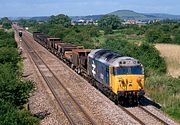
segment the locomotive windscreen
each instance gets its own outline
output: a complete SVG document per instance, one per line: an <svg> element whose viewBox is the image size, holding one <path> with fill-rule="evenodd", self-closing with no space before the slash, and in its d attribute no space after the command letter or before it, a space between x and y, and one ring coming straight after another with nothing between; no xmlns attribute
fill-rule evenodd
<svg viewBox="0 0 180 125"><path fill-rule="evenodd" d="M113 74L116 75L120 75L133 74L143 74L143 70L141 66L134 66L130 67L124 66L120 66L122 67L117 67L113 69Z"/></svg>

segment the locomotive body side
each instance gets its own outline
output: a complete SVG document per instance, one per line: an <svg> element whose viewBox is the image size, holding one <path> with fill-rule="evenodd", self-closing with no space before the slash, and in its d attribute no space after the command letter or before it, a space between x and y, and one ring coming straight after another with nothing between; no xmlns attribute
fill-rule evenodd
<svg viewBox="0 0 180 125"><path fill-rule="evenodd" d="M96 80L101 84L103 84L107 87L109 88L110 84L109 77L109 65L99 61L93 58L89 57L88 58L88 70L87 68L88 72L88 75Z"/></svg>

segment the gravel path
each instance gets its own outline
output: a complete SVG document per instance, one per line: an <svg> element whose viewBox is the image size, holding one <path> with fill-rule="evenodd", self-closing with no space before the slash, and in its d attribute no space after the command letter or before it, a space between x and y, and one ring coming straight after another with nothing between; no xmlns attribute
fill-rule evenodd
<svg viewBox="0 0 180 125"><path fill-rule="evenodd" d="M34 81L35 85L35 90L32 94L32 95L29 99L28 105L29 104L30 111L34 114L41 112L48 111L48 113L51 113L45 119L41 120L41 124L44 125L61 125L68 124L68 122L62 111L59 109L57 109L58 105L54 99L54 98L51 92L45 82L41 76L39 72L28 53L24 48L19 41L19 39L16 35L15 38L17 42L19 47L21 46L23 49L22 57L23 59L23 63L24 67L23 76L25 76L25 79Z"/></svg>

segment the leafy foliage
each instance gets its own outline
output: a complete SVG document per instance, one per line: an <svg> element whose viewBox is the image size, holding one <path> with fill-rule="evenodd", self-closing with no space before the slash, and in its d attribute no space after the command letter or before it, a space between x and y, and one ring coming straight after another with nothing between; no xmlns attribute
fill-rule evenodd
<svg viewBox="0 0 180 125"><path fill-rule="evenodd" d="M98 22L99 27L100 27L104 29L110 29L114 30L120 28L121 26L121 22L118 16L112 15L106 15L102 17Z"/></svg>
<svg viewBox="0 0 180 125"><path fill-rule="evenodd" d="M180 28L179 28L175 31L174 36L174 40L173 38L174 43L176 43L180 44Z"/></svg>
<svg viewBox="0 0 180 125"><path fill-rule="evenodd" d="M16 67L16 66L18 62L19 60L20 62L20 58L16 49L14 48L8 48L2 47L4 48L0 48L0 64L11 63L12 66L15 67Z"/></svg>
<svg viewBox="0 0 180 125"><path fill-rule="evenodd" d="M1 99L0 100L0 125L38 125L38 119L34 118L36 117L30 116L32 115L28 112L24 110L19 110L9 103Z"/></svg>
<svg viewBox="0 0 180 125"><path fill-rule="evenodd" d="M11 24L12 24L10 20L6 17L2 18L0 22L1 22L3 28L6 29L10 29L11 28Z"/></svg>
<svg viewBox="0 0 180 125"><path fill-rule="evenodd" d="M173 43L180 44L179 40L180 40L178 33L179 35L179 27L180 27L179 23L173 24L164 24L156 23L151 25L150 25L147 30L145 34L146 40L151 43Z"/></svg>
<svg viewBox="0 0 180 125"><path fill-rule="evenodd" d="M23 27L31 27L37 24L37 21L33 20L29 20L21 19L18 21L19 25L21 25Z"/></svg>
<svg viewBox="0 0 180 125"><path fill-rule="evenodd" d="M164 75L160 76L153 76L149 77L146 79L146 83L145 85L147 89L146 90L148 94L148 96L152 97L152 99L156 102L158 102L163 105L162 106L163 110L177 120L179 120L180 114L180 109L179 111L180 103L180 95L179 97L180 92L180 88L179 83L180 85L180 80L177 78L168 77Z"/></svg>
<svg viewBox="0 0 180 125"><path fill-rule="evenodd" d="M0 98L5 100L6 101L10 102L14 105L18 106L22 105L27 102L28 96L29 98L29 93L32 89L33 88L33 84L29 81L25 82L26 81L20 81L22 80L18 79L16 75L14 75L15 71L14 70L10 64L6 64L4 65L0 65L0 91Z"/></svg>
<svg viewBox="0 0 180 125"><path fill-rule="evenodd" d="M60 14L56 16L51 16L48 21L49 24L54 25L61 25L65 27L69 27L71 24L71 19L67 16L63 14Z"/></svg>
<svg viewBox="0 0 180 125"><path fill-rule="evenodd" d="M27 102L29 95L29 94L32 90L34 86L32 82L30 81L22 81L20 75L18 71L18 67L17 63L22 60L21 59L19 55L16 48L15 47L17 46L14 39L13 40L14 34L12 33L7 33L3 31L5 30L0 30L0 124L3 125L35 125L39 123L37 119L31 116L31 114L24 109L18 109L19 107L23 107L23 105Z"/></svg>

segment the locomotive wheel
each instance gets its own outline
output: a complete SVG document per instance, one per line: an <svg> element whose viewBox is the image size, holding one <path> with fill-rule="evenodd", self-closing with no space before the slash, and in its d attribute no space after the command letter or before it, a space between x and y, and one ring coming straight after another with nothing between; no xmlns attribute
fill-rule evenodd
<svg viewBox="0 0 180 125"><path fill-rule="evenodd" d="M72 68L74 71L75 68L73 64L71 64L70 68L71 66L71 70Z"/></svg>
<svg viewBox="0 0 180 125"><path fill-rule="evenodd" d="M78 75L79 74L81 74L81 69L79 67L77 70Z"/></svg>
<svg viewBox="0 0 180 125"><path fill-rule="evenodd" d="M122 97L119 97L118 100L118 104L123 105L121 106L125 105L125 99L122 95Z"/></svg>

